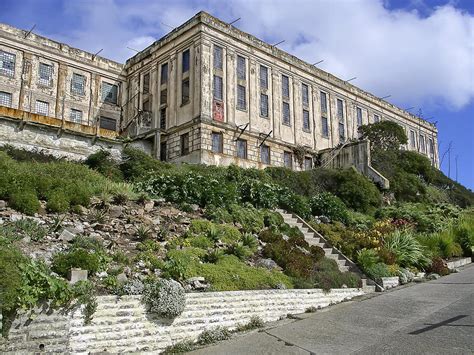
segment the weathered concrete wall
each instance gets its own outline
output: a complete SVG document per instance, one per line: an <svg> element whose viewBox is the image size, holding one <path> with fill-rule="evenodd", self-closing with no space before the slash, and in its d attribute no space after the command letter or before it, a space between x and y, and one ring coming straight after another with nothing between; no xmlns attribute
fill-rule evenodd
<svg viewBox="0 0 474 355"><path fill-rule="evenodd" d="M306 290L273 290L191 293L187 294L185 311L178 317L173 320L160 319L149 315L146 311L138 296L127 296L119 298L114 296L99 297L97 310L90 325L84 325L81 313L77 311L67 316L55 313L49 317L43 313L28 324L25 323L25 316L15 322L10 332L10 341L0 345L0 352L24 352L39 351L40 344L44 344L44 351L56 351L64 352L66 347L68 352L85 354L106 351L111 353L124 352L158 352L170 345L186 339L196 339L201 332L216 326L234 328L240 324L247 324L253 316L259 316L265 321L274 321L289 314L303 313L308 307L323 307L364 294L361 289L335 289L327 293L315 288Z"/></svg>

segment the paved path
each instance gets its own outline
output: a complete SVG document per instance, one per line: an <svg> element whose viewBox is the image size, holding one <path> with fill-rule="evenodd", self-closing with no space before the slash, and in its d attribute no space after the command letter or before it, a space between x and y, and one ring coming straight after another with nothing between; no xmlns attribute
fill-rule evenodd
<svg viewBox="0 0 474 355"><path fill-rule="evenodd" d="M309 315L303 315L304 319L277 323L275 327L261 331L239 336L211 347L200 349L192 353L199 354L474 354L474 265L470 265L460 272L437 280L395 290L366 299L352 301L333 306Z"/></svg>

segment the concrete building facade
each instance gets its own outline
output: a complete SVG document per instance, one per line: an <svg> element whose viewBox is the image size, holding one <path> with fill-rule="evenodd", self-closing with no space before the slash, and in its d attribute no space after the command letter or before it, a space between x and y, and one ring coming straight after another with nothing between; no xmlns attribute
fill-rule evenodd
<svg viewBox="0 0 474 355"><path fill-rule="evenodd" d="M406 131L409 141L404 149L414 150L429 157L435 166L439 167L437 130L434 125L323 71L204 12L200 12L188 21L131 58L123 65L67 46L5 25L0 25L0 104L65 120L77 120L77 111L81 111L81 123L113 130L134 140L148 140L153 142L153 154L162 160L219 165L237 164L246 167L286 166L295 169L311 168L317 161L313 158L320 152L338 151L359 138L358 126L383 120L398 122ZM77 79L83 77L82 85L77 84ZM13 73L10 58L14 58ZM82 88L81 95L76 94Z"/></svg>

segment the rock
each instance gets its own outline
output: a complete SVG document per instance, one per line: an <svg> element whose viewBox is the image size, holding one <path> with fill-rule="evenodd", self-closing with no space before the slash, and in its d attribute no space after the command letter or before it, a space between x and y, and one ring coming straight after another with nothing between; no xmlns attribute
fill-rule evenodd
<svg viewBox="0 0 474 355"><path fill-rule="evenodd" d="M203 277L196 276L198 277L193 277L186 280L187 283L190 283L198 281L201 282L205 282L205 278Z"/></svg>
<svg viewBox="0 0 474 355"><path fill-rule="evenodd" d="M109 274L105 271L103 271L96 274L99 278L106 278L108 275Z"/></svg>
<svg viewBox="0 0 474 355"><path fill-rule="evenodd" d="M31 242L31 238L29 236L25 236L25 237L21 239L21 242L26 244Z"/></svg>
<svg viewBox="0 0 474 355"><path fill-rule="evenodd" d="M65 229L72 233L77 235L78 234L83 234L84 232L84 228L82 224L78 223L77 223L73 225L75 226L66 227Z"/></svg>
<svg viewBox="0 0 474 355"><path fill-rule="evenodd" d="M7 205L6 202L7 201L1 200L0 201L0 211L5 210Z"/></svg>
<svg viewBox="0 0 474 355"><path fill-rule="evenodd" d="M19 214L14 213L10 215L10 220L11 222L15 222L20 220L24 218L23 217L21 214Z"/></svg>
<svg viewBox="0 0 474 355"><path fill-rule="evenodd" d="M152 220L152 221L154 225L159 225L160 223L160 219L161 218L157 217Z"/></svg>
<svg viewBox="0 0 474 355"><path fill-rule="evenodd" d="M162 204L166 202L167 201L163 198L156 198L158 199L154 199L153 202L156 204Z"/></svg>
<svg viewBox="0 0 474 355"><path fill-rule="evenodd" d="M68 242L72 241L75 237L76 235L68 230L64 228L59 237L59 239L63 241Z"/></svg>
<svg viewBox="0 0 474 355"><path fill-rule="evenodd" d="M110 206L109 211L108 210L109 215L113 218L117 218L121 216L123 211L123 210L122 206L112 205L114 206Z"/></svg>
<svg viewBox="0 0 474 355"><path fill-rule="evenodd" d="M148 212L152 211L154 207L154 201L149 201L145 203L144 208L145 211Z"/></svg>
<svg viewBox="0 0 474 355"><path fill-rule="evenodd" d="M440 278L440 275L435 273L432 273L430 274L426 277L428 280L435 280Z"/></svg>
<svg viewBox="0 0 474 355"><path fill-rule="evenodd" d="M193 212L197 212L200 208L199 205L195 204L191 204L190 207Z"/></svg>
<svg viewBox="0 0 474 355"><path fill-rule="evenodd" d="M326 224L331 223L331 221L328 217L323 215L324 216L319 216L319 221L320 219L321 223L325 223Z"/></svg>
<svg viewBox="0 0 474 355"><path fill-rule="evenodd" d="M344 289L347 288L349 287L345 284L344 284L340 287Z"/></svg>
<svg viewBox="0 0 474 355"><path fill-rule="evenodd" d="M121 273L117 275L117 282L119 283L123 283L127 282L128 279L125 273Z"/></svg>
<svg viewBox="0 0 474 355"><path fill-rule="evenodd" d="M73 284L79 281L83 281L87 280L88 275L88 271L86 270L78 269L74 268L70 270L68 274L68 278L71 284Z"/></svg>
<svg viewBox="0 0 474 355"><path fill-rule="evenodd" d="M276 262L271 259L261 259L256 262L256 266L263 267L270 270L274 269L279 268L279 267Z"/></svg>
<svg viewBox="0 0 474 355"><path fill-rule="evenodd" d="M286 285L282 283L278 283L275 287L275 289L287 289Z"/></svg>

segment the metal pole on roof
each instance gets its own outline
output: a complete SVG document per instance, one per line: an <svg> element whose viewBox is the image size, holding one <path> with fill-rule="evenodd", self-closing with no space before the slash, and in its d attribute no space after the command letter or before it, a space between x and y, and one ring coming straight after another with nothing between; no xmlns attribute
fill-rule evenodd
<svg viewBox="0 0 474 355"><path fill-rule="evenodd" d="M136 52L139 53L140 51L133 48L127 46L126 48Z"/></svg>
<svg viewBox="0 0 474 355"><path fill-rule="evenodd" d="M392 96L393 95L386 95L386 96L379 98L382 100L383 100Z"/></svg>
<svg viewBox="0 0 474 355"><path fill-rule="evenodd" d="M349 82L353 80L357 79L357 77L353 77L347 80L345 80L345 82Z"/></svg>
<svg viewBox="0 0 474 355"><path fill-rule="evenodd" d="M414 107L408 107L410 108L405 108L402 110L408 111L412 110Z"/></svg>
<svg viewBox="0 0 474 355"><path fill-rule="evenodd" d="M94 54L93 53L92 60L94 60L97 56L97 55L103 51L103 49L100 49L99 51Z"/></svg>
<svg viewBox="0 0 474 355"><path fill-rule="evenodd" d="M315 66L325 61L323 60L325 59L321 60L311 65Z"/></svg>
<svg viewBox="0 0 474 355"><path fill-rule="evenodd" d="M25 34L24 39L26 39L32 32L35 28L36 26L36 24L34 24L30 30Z"/></svg>
<svg viewBox="0 0 474 355"><path fill-rule="evenodd" d="M167 24L163 22L160 22L161 24L172 29L174 29L174 27Z"/></svg>
<svg viewBox="0 0 474 355"><path fill-rule="evenodd" d="M229 23L229 25L232 25L241 19L241 17L238 18Z"/></svg>
<svg viewBox="0 0 474 355"><path fill-rule="evenodd" d="M281 41L277 43L272 45L273 46L275 47L276 46L286 41L284 40Z"/></svg>

